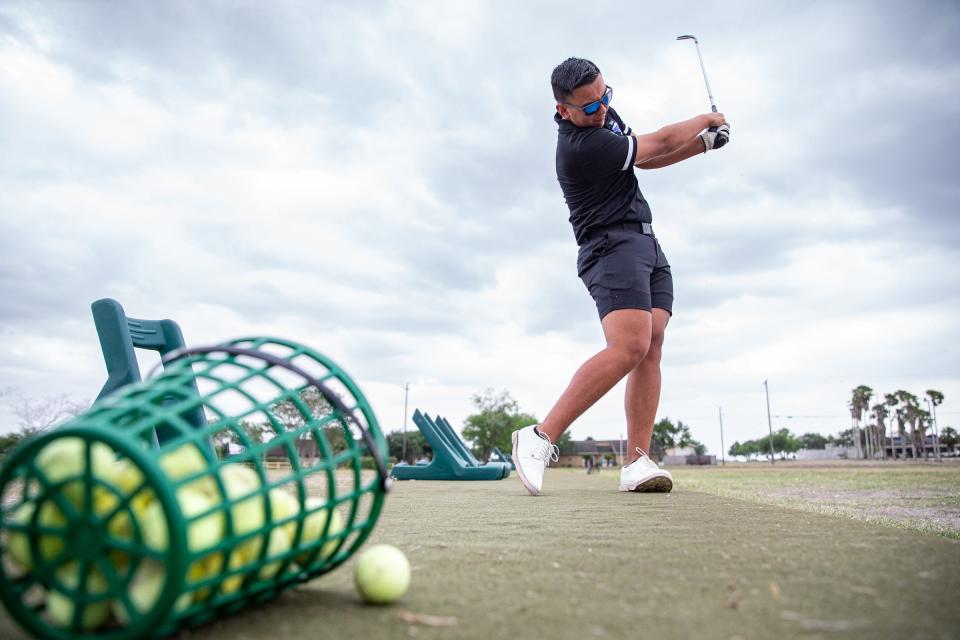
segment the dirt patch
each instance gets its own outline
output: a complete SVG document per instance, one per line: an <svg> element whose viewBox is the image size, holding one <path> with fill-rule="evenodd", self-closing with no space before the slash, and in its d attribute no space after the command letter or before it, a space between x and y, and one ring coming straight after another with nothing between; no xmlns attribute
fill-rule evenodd
<svg viewBox="0 0 960 640"><path fill-rule="evenodd" d="M932 498L949 498L954 496L946 490L923 489L910 491L900 490L849 490L839 491L827 488L796 487L772 489L767 494L772 497L793 498L822 502L886 504L891 504L906 500L924 500Z"/></svg>

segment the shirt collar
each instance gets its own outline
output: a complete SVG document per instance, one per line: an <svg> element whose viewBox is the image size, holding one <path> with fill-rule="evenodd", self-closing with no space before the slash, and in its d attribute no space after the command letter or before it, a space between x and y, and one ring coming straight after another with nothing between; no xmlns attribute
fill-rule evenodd
<svg viewBox="0 0 960 640"><path fill-rule="evenodd" d="M561 130L566 130L578 128L571 122L562 118L559 113L555 112L554 115L554 119ZM609 125L612 121L612 117L609 110L608 110L603 127L609 129Z"/></svg>
<svg viewBox="0 0 960 640"><path fill-rule="evenodd" d="M555 112L554 115L554 119L557 124L561 130L568 130L576 127L570 121L563 119L559 113Z"/></svg>

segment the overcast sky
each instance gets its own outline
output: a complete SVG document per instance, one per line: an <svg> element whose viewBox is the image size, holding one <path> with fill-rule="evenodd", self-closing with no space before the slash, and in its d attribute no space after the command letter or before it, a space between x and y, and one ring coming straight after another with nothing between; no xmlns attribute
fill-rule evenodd
<svg viewBox="0 0 960 640"><path fill-rule="evenodd" d="M339 361L368 395L385 432L402 427L405 383L410 382L410 406L444 415L458 428L472 411L470 397L488 387L507 389L525 410L543 418L578 366L604 344L594 305L576 274L576 247L554 169L556 134L549 74L568 55L593 59L615 91L614 107L640 133L710 110L694 47L676 35L698 35L717 103L733 126L730 146L670 168L637 173L675 279L676 303L664 350L661 415L683 420L713 453L719 451L718 407L723 407L726 444L763 435L768 427L762 381L768 378L774 428L832 433L849 426L849 391L861 383L880 391L941 389L940 425L960 427L960 105L960 9L955 2L566 2L4 2L0 3L0 386L34 398L64 393L89 401L106 379L89 305L98 298L116 297L132 317L176 319L192 346L264 333L301 341ZM620 386L573 425L573 437L617 438L625 431ZM8 414L0 432L16 428Z"/></svg>

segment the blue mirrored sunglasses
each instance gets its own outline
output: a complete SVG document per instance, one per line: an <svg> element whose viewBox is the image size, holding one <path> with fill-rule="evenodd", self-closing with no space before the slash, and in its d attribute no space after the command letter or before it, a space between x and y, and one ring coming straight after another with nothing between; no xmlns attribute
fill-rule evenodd
<svg viewBox="0 0 960 640"><path fill-rule="evenodd" d="M581 106L564 103L565 105L581 109L586 115L593 115L599 110L601 105L606 106L611 102L613 90L609 85L607 85L603 96L599 99Z"/></svg>

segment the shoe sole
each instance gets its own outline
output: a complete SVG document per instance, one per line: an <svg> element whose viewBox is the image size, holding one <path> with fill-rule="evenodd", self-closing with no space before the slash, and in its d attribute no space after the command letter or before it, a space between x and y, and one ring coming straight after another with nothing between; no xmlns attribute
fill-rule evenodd
<svg viewBox="0 0 960 640"><path fill-rule="evenodd" d="M620 485L619 491L642 492L652 492L669 493L672 489L672 480L665 476L657 476L633 486L627 485Z"/></svg>
<svg viewBox="0 0 960 640"><path fill-rule="evenodd" d="M515 469L522 483L529 493L533 496L539 495L539 491L532 487L524 475L520 464L518 464L519 458L517 454L518 448L518 441L517 432L512 433L512 451Z"/></svg>

